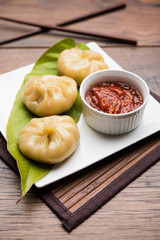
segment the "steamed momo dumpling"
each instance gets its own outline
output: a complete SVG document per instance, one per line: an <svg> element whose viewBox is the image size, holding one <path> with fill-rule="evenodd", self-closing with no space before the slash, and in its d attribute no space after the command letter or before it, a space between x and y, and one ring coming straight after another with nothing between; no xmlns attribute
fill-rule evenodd
<svg viewBox="0 0 160 240"><path fill-rule="evenodd" d="M68 49L61 52L59 57L58 60L58 71L60 75L64 75L72 78L76 81L78 86L80 85L84 78L90 74L99 70L105 69L109 68L107 64L104 61L103 57L98 53L94 51L90 50L83 50L76 48L71 48L73 49Z"/></svg>
<svg viewBox="0 0 160 240"><path fill-rule="evenodd" d="M77 96L77 86L76 82L72 79L68 77L62 76L61 77L53 75L45 75L41 77L33 76L27 81L25 88L22 94L22 100L23 102L30 111L39 116L49 116L63 113L71 108Z"/></svg>
<svg viewBox="0 0 160 240"><path fill-rule="evenodd" d="M80 136L78 128L76 124L73 119L69 116L59 116L55 115L55 116L46 117L42 118L33 118L20 132L18 139L18 143L20 151L27 157L35 161L47 163L51 164L58 163L64 160L70 156L74 152L78 145Z"/></svg>

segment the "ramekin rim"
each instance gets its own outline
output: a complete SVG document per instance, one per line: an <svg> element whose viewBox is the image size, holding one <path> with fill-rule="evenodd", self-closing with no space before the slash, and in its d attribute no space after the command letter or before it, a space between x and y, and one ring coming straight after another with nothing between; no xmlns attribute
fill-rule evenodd
<svg viewBox="0 0 160 240"><path fill-rule="evenodd" d="M120 70L108 69L102 69L104 70L100 70L96 72L92 73L85 78L82 82L80 86L80 95L81 99L86 106L91 110L94 112L104 116L118 117L122 117L124 116L126 117L127 115L131 115L139 111L143 108L144 108L148 101L149 100L150 92L149 88L146 82L138 75L130 71L124 70L125 69ZM147 90L147 96L145 100L142 105L135 109L131 111L126 113L114 114L105 113L105 112L97 110L89 105L82 94L82 90L83 86L87 80L89 78L93 75L97 74L101 72L107 72L109 71L120 72L124 72L132 75L135 76L140 79L143 83Z"/></svg>

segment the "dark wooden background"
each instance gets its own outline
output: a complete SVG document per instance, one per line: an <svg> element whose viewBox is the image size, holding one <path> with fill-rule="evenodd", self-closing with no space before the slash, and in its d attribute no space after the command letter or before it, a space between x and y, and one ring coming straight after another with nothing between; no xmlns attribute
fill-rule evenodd
<svg viewBox="0 0 160 240"><path fill-rule="evenodd" d="M69 234L62 228L59 220L41 200L31 191L27 195L19 204L15 204L20 195L20 182L17 176L0 160L0 239L28 240L43 239L87 239L91 240L132 239L159 240L160 234L160 166L159 162L143 174L111 200L77 228ZM0 46L0 74L1 74L34 62L47 48L66 36L74 37L77 43L95 41L114 59L125 69L129 70L138 74L145 79L151 90L160 95L160 0L128 0L126 8L118 11L73 24L68 27L79 30L94 31L101 33L116 34L135 37L139 41L136 47L131 45L115 43L110 41L100 41L78 35L69 34L52 31L34 36L21 40L6 44ZM9 17L44 24L57 24L61 22L105 7L112 3L111 1L99 0L87 0L83 1L73 0L60 0L50 1L34 0L30 1L26 0L0 0L0 16ZM0 20L0 41L2 41L36 29L36 28Z"/></svg>

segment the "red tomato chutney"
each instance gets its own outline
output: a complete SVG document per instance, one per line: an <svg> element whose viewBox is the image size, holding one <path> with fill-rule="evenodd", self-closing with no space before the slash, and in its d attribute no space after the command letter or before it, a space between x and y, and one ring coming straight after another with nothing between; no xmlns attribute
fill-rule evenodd
<svg viewBox="0 0 160 240"><path fill-rule="evenodd" d="M89 105L94 108L105 113L112 114L116 114L127 113L136 109L142 105L143 103L143 98L137 89L125 83L121 82L103 82L97 84L93 86L86 92L85 97L86 100Z"/></svg>

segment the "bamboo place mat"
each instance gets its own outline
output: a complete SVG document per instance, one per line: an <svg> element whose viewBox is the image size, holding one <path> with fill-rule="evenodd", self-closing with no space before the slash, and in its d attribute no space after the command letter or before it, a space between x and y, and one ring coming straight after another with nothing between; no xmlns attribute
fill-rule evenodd
<svg viewBox="0 0 160 240"><path fill-rule="evenodd" d="M47 186L42 188L38 188L34 186L32 188L47 205L60 219L64 228L69 232L75 228L102 206L135 179L160 159L160 134L158 132L112 155L91 166L72 175ZM6 142L1 134L0 137L0 158L18 175L19 175L15 160L8 152L6 146ZM160 103L160 98L155 95L154 96Z"/></svg>

